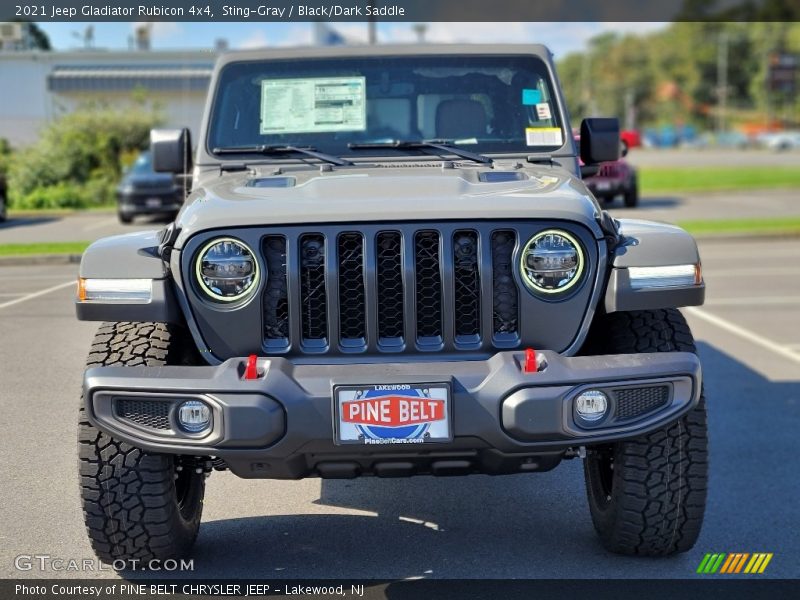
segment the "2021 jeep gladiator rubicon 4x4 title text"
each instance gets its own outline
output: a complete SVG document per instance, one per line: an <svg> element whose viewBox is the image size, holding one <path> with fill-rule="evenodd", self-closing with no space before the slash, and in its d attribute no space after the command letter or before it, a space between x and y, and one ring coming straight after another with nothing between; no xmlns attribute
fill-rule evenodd
<svg viewBox="0 0 800 600"><path fill-rule="evenodd" d="M79 453L83 509L93 548L103 560L170 558L188 553L199 529L206 475L225 468L244 478L273 478L496 474L548 471L565 458L583 457L589 505L595 527L605 547L625 554L666 555L691 549L702 525L707 479L706 425L700 366L691 334L677 307L702 304L704 291L696 242L680 228L641 221L611 219L581 182L579 156L586 166L617 159L620 145L616 119L586 119L577 150L550 53L536 45L314 48L236 53L222 57L215 70L195 158L187 130L153 131L151 151L156 170L192 176L192 190L176 221L164 230L106 238L91 245L82 258L77 303L78 318L102 322L89 355L80 412Z"/></svg>

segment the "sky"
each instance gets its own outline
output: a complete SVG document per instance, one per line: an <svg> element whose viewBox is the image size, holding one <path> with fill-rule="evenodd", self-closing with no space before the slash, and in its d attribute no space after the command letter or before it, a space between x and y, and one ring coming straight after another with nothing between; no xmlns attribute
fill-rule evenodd
<svg viewBox="0 0 800 600"><path fill-rule="evenodd" d="M621 33L644 33L665 27L665 23L617 23L599 22L519 23L515 22L493 23L470 22L466 23L427 23L426 42L533 42L546 44L557 57L583 49L587 41L598 34L610 31ZM152 49L193 49L212 48L218 38L226 39L231 49L249 49L268 46L290 46L311 44L313 37L313 25L309 23L201 23L155 22L152 26ZM40 27L48 34L55 50L77 49L83 46L82 34L87 26L94 25L94 47L123 50L128 48L137 23L129 22L88 23L71 22L67 23L40 23ZM378 23L378 41L385 43L409 43L418 40L411 23ZM367 23L333 23L331 27L353 43L367 42Z"/></svg>

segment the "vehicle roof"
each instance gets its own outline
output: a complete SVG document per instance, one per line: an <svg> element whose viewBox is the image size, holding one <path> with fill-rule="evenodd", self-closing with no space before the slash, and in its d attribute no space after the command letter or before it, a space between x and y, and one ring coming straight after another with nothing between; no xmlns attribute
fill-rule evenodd
<svg viewBox="0 0 800 600"><path fill-rule="evenodd" d="M287 48L267 48L255 50L232 51L222 54L218 60L217 67L234 62L285 59L391 56L482 55L497 55L520 54L536 55L547 61L551 56L549 49L542 44L402 44L386 45L373 45L327 46L314 46Z"/></svg>

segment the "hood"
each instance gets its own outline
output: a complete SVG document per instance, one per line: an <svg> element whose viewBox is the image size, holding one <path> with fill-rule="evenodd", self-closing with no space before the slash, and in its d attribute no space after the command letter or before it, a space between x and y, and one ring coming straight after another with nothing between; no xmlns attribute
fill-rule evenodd
<svg viewBox="0 0 800 600"><path fill-rule="evenodd" d="M176 223L182 231L175 245L179 247L192 235L201 231L256 225L261 226L304 224L468 220L560 219L582 223L599 239L603 235L598 223L600 208L582 182L559 167L539 167L509 169L478 167L448 167L448 163L431 162L408 165L349 167L330 170L302 168L269 168L232 173L204 180L190 195Z"/></svg>

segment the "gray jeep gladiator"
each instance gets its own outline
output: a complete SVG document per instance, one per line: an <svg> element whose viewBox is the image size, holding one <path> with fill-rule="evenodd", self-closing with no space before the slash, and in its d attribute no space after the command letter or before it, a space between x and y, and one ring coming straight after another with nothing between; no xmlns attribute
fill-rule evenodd
<svg viewBox="0 0 800 600"><path fill-rule="evenodd" d="M527 473L553 469L563 459L583 458L590 516L604 546L615 553L666 556L692 548L702 526L707 484L707 436L701 370L691 332L677 307L703 304L704 288L696 242L679 227L636 220L612 219L582 182L581 169L619 158L619 129L616 119L585 119L576 144L550 51L539 45L407 46L253 51L223 55L214 72L196 153L187 130L154 130L150 145L155 169L192 179L192 189L177 219L163 230L104 238L88 247L81 262L76 307L79 320L102 321L87 361L79 426L80 481L86 525L95 552L105 561L162 559L188 554L199 531L206 476L219 469L247 478L288 479Z"/></svg>

